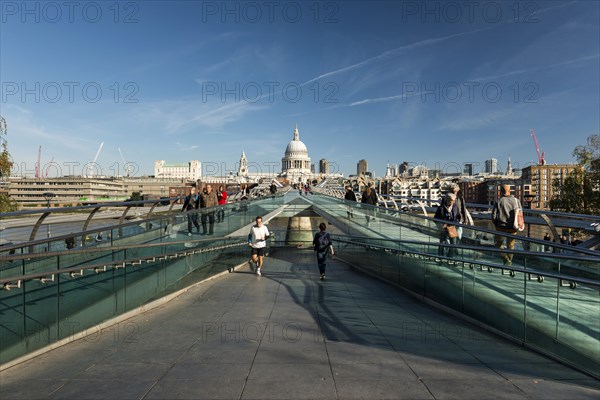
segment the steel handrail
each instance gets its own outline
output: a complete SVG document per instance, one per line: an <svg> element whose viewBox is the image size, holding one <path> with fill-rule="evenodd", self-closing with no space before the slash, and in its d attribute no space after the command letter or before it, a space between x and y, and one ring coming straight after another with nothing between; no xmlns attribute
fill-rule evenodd
<svg viewBox="0 0 600 400"><path fill-rule="evenodd" d="M577 277L569 275L559 274L542 270L525 268L514 266L501 265L482 261L477 261L453 259L447 257L435 255L407 249L400 249L374 244L344 240L338 240L333 243L344 243L356 245L363 247L368 247L397 252L416 254L430 259L434 258L447 259L461 263L481 265L492 268L499 268L511 271L520 272L527 274L531 274L558 279L564 281L571 281L591 285L600 288L600 281L592 280L585 278Z"/></svg>
<svg viewBox="0 0 600 400"><path fill-rule="evenodd" d="M110 266L114 269L125 268L127 264L134 266L140 265L143 261L147 263L169 259L173 256L181 257L213 251L242 246L246 246L248 242L238 242L236 243L204 248L200 248L164 253L160 253L152 255L146 255L143 257L136 257L119 260L115 260L108 262L103 262L45 271L31 274L0 278L0 283L6 290L10 290L17 281L25 282L43 278L51 275L60 274L68 274L85 270L94 270L95 273L106 272ZM157 244L153 246L164 246L164 244ZM103 267L107 267L102 270L98 269Z"/></svg>

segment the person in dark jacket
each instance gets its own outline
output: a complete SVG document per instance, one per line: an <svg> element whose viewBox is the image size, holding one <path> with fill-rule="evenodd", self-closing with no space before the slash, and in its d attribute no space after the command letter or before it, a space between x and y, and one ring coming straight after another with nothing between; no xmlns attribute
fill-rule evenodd
<svg viewBox="0 0 600 400"><path fill-rule="evenodd" d="M326 223L320 223L319 226L320 231L316 233L313 242L314 250L316 253L318 266L320 274L320 280L324 280L326 271L326 260L329 249L332 244L331 238L328 232L326 232Z"/></svg>
<svg viewBox="0 0 600 400"><path fill-rule="evenodd" d="M437 209L434 218L445 221L446 222L436 222L440 228L440 235L439 237L440 243L448 243L452 245L458 244L458 234L456 230L457 226L460 222L462 217L459 209L456 204L456 195L450 193L443 198L442 203ZM452 258L456 255L456 248L452 247L448 249L447 257ZM438 255L444 256L446 249L442 246L438 246Z"/></svg>
<svg viewBox="0 0 600 400"><path fill-rule="evenodd" d="M215 215L215 211L218 204L218 198L216 194L212 189L212 185L207 185L200 197L200 208L208 208L208 210L202 210L201 217L201 222L203 230L203 235L211 235L214 233ZM207 231L207 221L209 226Z"/></svg>
<svg viewBox="0 0 600 400"><path fill-rule="evenodd" d="M352 186L346 186L345 189L346 190L344 198L347 202L355 202L357 201L356 196L351 187ZM348 207L347 212L348 218L353 218L353 205L349 204Z"/></svg>
<svg viewBox="0 0 600 400"><path fill-rule="evenodd" d="M376 207L378 203L378 199L376 191L372 187L372 183L369 183L367 187L363 192L361 198L361 203L369 205L365 211L365 215L367 222L367 226L370 226L371 217L374 221L376 214Z"/></svg>
<svg viewBox="0 0 600 400"><path fill-rule="evenodd" d="M196 228L197 232L199 232L199 228L198 217L197 212L191 210L197 210L199 203L199 197L196 193L196 187L191 187L189 195L185 197L184 204L183 202L182 213L187 211L188 231L188 236L192 236L192 223Z"/></svg>
<svg viewBox="0 0 600 400"><path fill-rule="evenodd" d="M516 235L518 231L514 226L514 221L515 209L522 209L520 202L510 194L510 185L503 185L501 191L502 196L494 206L492 210L492 221L497 231L512 235ZM506 247L511 250L514 250L516 238L511 236L495 235L495 247L501 248L506 238ZM501 253L504 265L512 265L513 253Z"/></svg>
<svg viewBox="0 0 600 400"><path fill-rule="evenodd" d="M456 183L453 183L451 187L452 192L456 197L456 205L461 215L461 225L467 225L474 226L474 222L471 215L466 206L464 199L460 190L460 186ZM463 228L461 226L457 227L458 235L458 243L462 238L463 232Z"/></svg>

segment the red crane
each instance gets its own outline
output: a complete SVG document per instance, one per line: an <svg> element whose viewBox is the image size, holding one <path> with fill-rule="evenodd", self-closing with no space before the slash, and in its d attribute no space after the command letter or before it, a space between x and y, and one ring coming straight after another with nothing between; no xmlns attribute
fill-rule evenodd
<svg viewBox="0 0 600 400"><path fill-rule="evenodd" d="M535 145L538 157L538 161L539 165L544 165L546 164L545 155L543 151L541 153L537 138L533 129L531 129L531 136L533 137L534 145Z"/></svg>

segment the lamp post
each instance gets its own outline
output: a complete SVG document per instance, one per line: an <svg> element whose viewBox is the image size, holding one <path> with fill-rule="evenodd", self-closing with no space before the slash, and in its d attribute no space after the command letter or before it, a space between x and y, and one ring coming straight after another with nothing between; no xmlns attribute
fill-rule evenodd
<svg viewBox="0 0 600 400"><path fill-rule="evenodd" d="M50 200L55 196L53 192L45 192L44 191L43 196L47 202L47 208L50 208ZM50 238L50 226L47 222L47 237Z"/></svg>

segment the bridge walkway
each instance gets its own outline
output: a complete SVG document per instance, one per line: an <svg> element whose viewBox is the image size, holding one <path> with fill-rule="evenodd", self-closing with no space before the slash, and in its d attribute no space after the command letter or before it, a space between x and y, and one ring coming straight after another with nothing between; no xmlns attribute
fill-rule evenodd
<svg viewBox="0 0 600 400"><path fill-rule="evenodd" d="M246 266L231 274L225 273L194 286L178 297L110 327L1 372L0 377L0 395L1 399L93 399L104 398L137 399L515 399L597 399L600 395L600 382L572 369L432 308L391 285L365 275L336 260L330 260L326 281L319 281L313 251L281 247L265 259L264 275L258 278Z"/></svg>

